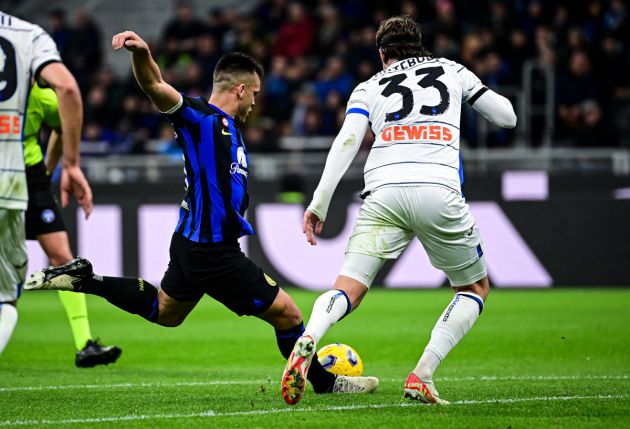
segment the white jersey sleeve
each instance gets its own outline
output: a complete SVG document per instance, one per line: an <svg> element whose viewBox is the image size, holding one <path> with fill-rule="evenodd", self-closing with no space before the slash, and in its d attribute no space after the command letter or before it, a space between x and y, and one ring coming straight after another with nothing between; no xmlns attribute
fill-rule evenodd
<svg viewBox="0 0 630 429"><path fill-rule="evenodd" d="M55 62L60 62L61 60L56 44L50 35L38 26L36 31L38 32L33 36L32 51L32 57L30 69L33 77L38 78L39 74L44 67L49 64Z"/></svg>
<svg viewBox="0 0 630 429"><path fill-rule="evenodd" d="M365 83L361 83L354 89L348 101L347 106L346 114L351 113L356 113L363 114L369 118L369 108L367 100L367 89Z"/></svg>
<svg viewBox="0 0 630 429"><path fill-rule="evenodd" d="M61 60L54 42L41 27L0 12L0 208L26 210L28 198L24 166L22 133L23 129L31 77L37 74L48 63Z"/></svg>
<svg viewBox="0 0 630 429"><path fill-rule="evenodd" d="M308 209L316 215L321 221L325 221L330 202L335 189L356 155L360 147L368 127L368 120L369 114L362 98L366 91L359 85L353 92L347 105L346 116L343 126L334 140L328 155L321 179L314 193L313 199Z"/></svg>
<svg viewBox="0 0 630 429"><path fill-rule="evenodd" d="M463 100L472 104L475 100L477 98L487 89L482 83L478 77L464 66L461 66L457 73L462 89L462 96Z"/></svg>
<svg viewBox="0 0 630 429"><path fill-rule="evenodd" d="M509 100L493 91L483 85L477 76L466 68L462 66L463 67L458 74L461 78L463 91L463 98L477 111L483 115L487 120L495 125L505 128L513 128L516 124L517 119L512 106Z"/></svg>

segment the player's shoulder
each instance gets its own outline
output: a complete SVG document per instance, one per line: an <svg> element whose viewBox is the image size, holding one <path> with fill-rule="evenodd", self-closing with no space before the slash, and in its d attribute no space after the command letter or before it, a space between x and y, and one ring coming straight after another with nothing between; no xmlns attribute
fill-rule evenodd
<svg viewBox="0 0 630 429"><path fill-rule="evenodd" d="M184 101L184 105L191 107L196 110L199 110L204 109L208 106L208 102L207 101L204 97L200 96L190 96L186 94L182 93L183 101Z"/></svg>
<svg viewBox="0 0 630 429"><path fill-rule="evenodd" d="M442 57L436 57L434 59L437 64L444 66L446 70L445 71L447 70L454 73L459 73L465 69L467 68L463 65L455 61Z"/></svg>
<svg viewBox="0 0 630 429"><path fill-rule="evenodd" d="M42 27L38 25L0 11L0 30L7 32L15 31L15 32L37 34L41 33L45 33Z"/></svg>
<svg viewBox="0 0 630 429"><path fill-rule="evenodd" d="M214 114L217 114L216 110L212 108L208 101L205 97L201 96L190 96L184 93L181 93L182 97L182 104L178 110L187 110L197 116L206 116Z"/></svg>
<svg viewBox="0 0 630 429"><path fill-rule="evenodd" d="M364 92L368 89L369 85L369 80L361 82L360 83L356 85L352 92L352 95L358 95L363 92Z"/></svg>

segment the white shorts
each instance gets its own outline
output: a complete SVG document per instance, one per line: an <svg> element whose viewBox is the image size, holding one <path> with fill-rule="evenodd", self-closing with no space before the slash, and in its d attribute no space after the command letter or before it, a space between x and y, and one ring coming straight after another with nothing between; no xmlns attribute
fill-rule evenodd
<svg viewBox="0 0 630 429"><path fill-rule="evenodd" d="M458 194L440 186L416 186L414 187L385 187L372 192L365 200L361 208L346 250L346 256L340 274L353 278L369 287L385 260L397 258L403 251L414 237L418 238L426 251L433 266L445 272L452 286L465 286L480 280L487 275L481 244L480 232L465 200Z"/></svg>
<svg viewBox="0 0 630 429"><path fill-rule="evenodd" d="M19 210L5 209L0 207L0 303L15 301L18 297L21 290L21 286L24 281L26 276L28 259L25 238L24 212Z"/></svg>

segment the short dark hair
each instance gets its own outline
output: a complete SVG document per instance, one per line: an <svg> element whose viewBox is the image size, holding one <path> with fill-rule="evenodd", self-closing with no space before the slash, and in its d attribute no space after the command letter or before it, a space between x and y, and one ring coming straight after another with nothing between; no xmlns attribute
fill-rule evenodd
<svg viewBox="0 0 630 429"><path fill-rule="evenodd" d="M214 86L225 86L234 84L242 74L248 74L255 73L262 79L264 75L263 67L252 57L246 54L239 52L230 52L221 56L215 67L213 75L213 82Z"/></svg>
<svg viewBox="0 0 630 429"><path fill-rule="evenodd" d="M401 60L414 57L429 56L433 55L428 50L423 47L421 33L419 26L409 15L400 15L382 21L380 24L376 34L376 42L377 48L383 52L385 62L391 59Z"/></svg>

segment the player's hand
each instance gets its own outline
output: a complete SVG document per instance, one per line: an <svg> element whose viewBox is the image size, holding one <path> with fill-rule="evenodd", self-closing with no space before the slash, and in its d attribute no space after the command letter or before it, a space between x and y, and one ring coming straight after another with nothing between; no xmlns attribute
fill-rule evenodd
<svg viewBox="0 0 630 429"><path fill-rule="evenodd" d="M306 236L307 240L311 245L317 245L316 235L320 235L322 231L324 224L314 213L307 209L304 214L303 221L303 231Z"/></svg>
<svg viewBox="0 0 630 429"><path fill-rule="evenodd" d="M61 177L61 197L62 207L66 207L69 202L69 194L73 195L85 213L85 218L87 219L91 213L93 207L91 187L88 182L79 166L63 166Z"/></svg>
<svg viewBox="0 0 630 429"><path fill-rule="evenodd" d="M113 36L112 43L112 48L116 51L124 47L128 50L132 52L145 50L149 50L147 43L139 36L135 32L131 31L124 31Z"/></svg>

